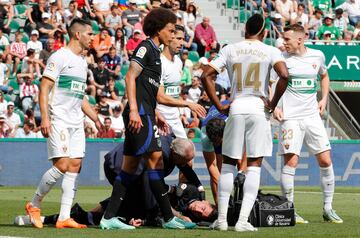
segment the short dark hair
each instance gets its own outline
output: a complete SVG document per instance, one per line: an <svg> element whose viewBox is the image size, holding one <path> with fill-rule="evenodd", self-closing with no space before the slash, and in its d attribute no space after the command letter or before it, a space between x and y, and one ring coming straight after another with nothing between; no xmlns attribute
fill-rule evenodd
<svg viewBox="0 0 360 238"><path fill-rule="evenodd" d="M175 24L177 19L175 14L171 11L167 9L163 8L158 8L151 10L147 15L144 20L143 29L143 31L147 36L152 37L154 36L165 27L168 23L172 23Z"/></svg>
<svg viewBox="0 0 360 238"><path fill-rule="evenodd" d="M104 120L104 122L108 120L110 120L110 123L112 121L110 117L105 117Z"/></svg>
<svg viewBox="0 0 360 238"><path fill-rule="evenodd" d="M77 25L80 25L84 27L87 25L91 27L92 25L90 21L78 18L75 18L71 23L69 27L68 34L69 32L69 37L72 38L75 36L75 29Z"/></svg>
<svg viewBox="0 0 360 238"><path fill-rule="evenodd" d="M338 14L343 14L343 9L341 8L339 8L335 10L335 13Z"/></svg>
<svg viewBox="0 0 360 238"><path fill-rule="evenodd" d="M185 32L185 30L184 26L176 24L175 27L175 33L177 33L179 31Z"/></svg>
<svg viewBox="0 0 360 238"><path fill-rule="evenodd" d="M110 9L113 10L119 8L117 6L113 5L112 5Z"/></svg>
<svg viewBox="0 0 360 238"><path fill-rule="evenodd" d="M254 14L254 15L250 17L247 21L245 26L246 32L247 35L252 36L261 34L264 31L265 27L264 28L265 21L262 15L258 14Z"/></svg>
<svg viewBox="0 0 360 238"><path fill-rule="evenodd" d="M225 120L224 120L220 118L213 118L207 122L206 129L206 133L210 141L212 142L216 141L219 137L222 138L223 136L225 125Z"/></svg>
<svg viewBox="0 0 360 238"><path fill-rule="evenodd" d="M300 6L304 9L305 9L305 5L301 3L299 4L298 5L299 8Z"/></svg>
<svg viewBox="0 0 360 238"><path fill-rule="evenodd" d="M284 32L291 31L292 31L305 34L305 30L304 27L299 24L294 24L287 26L284 28Z"/></svg>

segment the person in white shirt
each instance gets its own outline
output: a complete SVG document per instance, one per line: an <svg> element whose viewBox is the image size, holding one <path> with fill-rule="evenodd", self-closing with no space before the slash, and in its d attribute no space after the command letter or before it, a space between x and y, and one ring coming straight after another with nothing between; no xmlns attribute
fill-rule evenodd
<svg viewBox="0 0 360 238"><path fill-rule="evenodd" d="M35 51L35 55L36 59L39 59L40 52L43 48L42 43L38 40L39 34L40 33L36 30L32 30L31 32L30 41L27 42L27 49L34 49Z"/></svg>
<svg viewBox="0 0 360 238"><path fill-rule="evenodd" d="M25 122L23 128L21 128L17 129L15 136L15 138L37 138L37 134L32 131L34 127L34 125L30 122Z"/></svg>
<svg viewBox="0 0 360 238"><path fill-rule="evenodd" d="M0 89L0 115L4 115L6 113L7 107L7 102L4 98L4 94Z"/></svg>
<svg viewBox="0 0 360 238"><path fill-rule="evenodd" d="M16 131L19 126L21 125L21 121L20 116L16 113L14 111L15 107L13 102L11 100L7 105L7 111L5 115L5 117L8 123L11 127L12 129L12 133Z"/></svg>
<svg viewBox="0 0 360 238"><path fill-rule="evenodd" d="M93 7L94 5L95 14L98 19L100 24L104 24L105 20L105 17L110 14L111 14L111 10L110 9L113 4L114 1L112 0L93 0Z"/></svg>
<svg viewBox="0 0 360 238"><path fill-rule="evenodd" d="M320 168L320 181L324 199L323 208L323 217L324 221L335 223L343 223L343 221L332 208L332 204L335 186L334 170L332 164L330 153L331 147L325 128L320 116L324 114L328 98L330 81L325 62L325 55L319 50L311 49L304 46L305 31L303 27L299 25L292 25L284 29L284 44L287 52L283 53L289 72L290 78L288 86L282 97L281 102L274 112L274 118L280 121L279 150L279 154L284 155L284 165L281 175L281 186L283 194L288 200L293 202L294 198L294 181L295 173L301 150L302 145L304 142L310 153L315 155L318 161ZM317 102L317 88L316 83L318 75L320 76L321 94L321 100ZM309 223L304 219L296 214L296 223Z"/></svg>
<svg viewBox="0 0 360 238"><path fill-rule="evenodd" d="M188 86L188 99L195 103L197 103L201 95L202 89L200 86L200 84L199 77L195 76L193 76L192 80L192 84L189 88Z"/></svg>
<svg viewBox="0 0 360 238"><path fill-rule="evenodd" d="M218 219L213 223L212 227L219 230L228 230L227 215L229 198L233 188L234 177L237 172L236 167L237 161L242 159L245 150L247 155L247 165L246 178L243 189L243 198L239 218L235 226L235 231L258 231L247 221L255 202L260 184L260 176L263 157L272 155L272 139L270 121L270 114L277 104L288 84L288 72L283 58L280 51L276 48L263 43L265 28L265 21L260 14L255 14L246 21L245 30L245 40L234 44L230 44L221 49L217 57L204 67L202 78L203 85L209 97L219 112L229 116L225 126L222 146L223 162L218 188ZM225 66L227 68L231 82L231 105L222 105L216 94L213 81ZM272 67L280 77L273 98L269 102L268 96L269 75Z"/></svg>
<svg viewBox="0 0 360 238"><path fill-rule="evenodd" d="M307 29L309 21L309 17L308 14L305 13L305 6L302 4L298 4L297 11L292 14L291 19L291 23L294 24L300 24L306 29Z"/></svg>
<svg viewBox="0 0 360 238"><path fill-rule="evenodd" d="M10 70L5 63L2 62L2 54L0 54L0 91L7 92L8 92L9 89L8 84L8 79L10 74Z"/></svg>
<svg viewBox="0 0 360 238"><path fill-rule="evenodd" d="M340 8L344 10L344 11L348 13L349 21L351 25L356 26L356 25L360 20L360 0L347 0L342 4L337 7L337 9Z"/></svg>
<svg viewBox="0 0 360 238"><path fill-rule="evenodd" d="M122 106L116 106L113 110L113 115L111 118L111 123L112 121L111 128L114 129L116 136L116 138L120 138L123 137L125 129L125 126L123 120L122 113L123 109Z"/></svg>

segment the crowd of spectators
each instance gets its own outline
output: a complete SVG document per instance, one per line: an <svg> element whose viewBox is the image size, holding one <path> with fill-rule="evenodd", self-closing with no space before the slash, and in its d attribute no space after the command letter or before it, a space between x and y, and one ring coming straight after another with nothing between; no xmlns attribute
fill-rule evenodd
<svg viewBox="0 0 360 238"><path fill-rule="evenodd" d="M105 132L99 133L90 119L85 119L85 133L88 138L120 138L124 136L124 127L122 112L127 101L124 79L132 53L141 41L146 38L142 30L142 23L145 16L152 8L164 7L170 9L177 17L177 24L183 25L186 29L184 47L180 54L183 65L181 82L182 82L180 99L196 102L202 105L208 110L212 105L201 85L200 76L202 72L202 66L207 64L214 58L221 47L209 17L202 15L194 0L77 0L0 0L0 138L8 137L35 138L41 137L40 128L40 114L38 102L39 85L43 70L50 55L62 47L66 46L68 38L66 29L74 18L82 18L91 20L95 36L90 50L83 53L88 63L87 98L97 111L106 128ZM298 23L304 26L309 40L320 40L315 44L355 44L353 40L360 40L360 0L349 0L337 5L329 0L247 0L239 2L249 11L262 12L266 20L267 37L270 37L270 30L276 31L277 45L282 50L281 35L283 27L288 24ZM179 108L184 127L188 129L189 138L198 136L202 121L187 108ZM226 69L217 76L215 85L219 99L224 100L229 97L230 83Z"/></svg>

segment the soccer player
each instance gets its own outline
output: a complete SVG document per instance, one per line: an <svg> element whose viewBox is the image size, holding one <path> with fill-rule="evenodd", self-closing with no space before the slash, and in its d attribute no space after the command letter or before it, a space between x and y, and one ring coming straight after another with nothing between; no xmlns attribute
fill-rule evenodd
<svg viewBox="0 0 360 238"><path fill-rule="evenodd" d="M89 49L93 36L91 23L80 19L74 19L69 28L70 41L67 47L59 50L50 57L41 81L39 102L41 114L41 131L44 137L48 138L48 155L54 166L46 171L41 180L32 201L26 204L26 210L31 219L32 224L39 229L43 227L40 217L40 208L41 202L44 197L61 177L64 177L61 185L62 193L60 212L56 225L57 228L83 228L87 226L79 224L70 218L70 211L76 190L76 181L80 171L82 160L85 154L84 113L94 121L98 130L102 130L102 125L99 120L96 113L84 97L86 85L87 65L86 61L82 55L83 49Z"/></svg>
<svg viewBox="0 0 360 238"><path fill-rule="evenodd" d="M161 80L163 81L164 85L165 94L174 98L179 98L181 87L180 89L182 70L182 62L178 55L184 43L185 31L184 27L180 25L175 25L175 37L168 46L165 46L161 56L162 69ZM180 113L178 107L171 107L160 104L158 104L157 109L165 118L166 121L169 125L171 130L176 137L183 138L187 138L186 132L180 119Z"/></svg>
<svg viewBox="0 0 360 238"><path fill-rule="evenodd" d="M229 109L229 116L225 126L222 153L224 158L219 180L218 195L218 219L213 226L218 230L228 230L227 215L229 198L233 188L236 161L242 158L244 149L248 155L246 178L244 185L244 194L239 218L235 227L235 231L254 231L258 230L248 223L248 218L255 201L260 183L261 164L263 157L272 155L272 141L269 114L276 106L287 86L288 78L288 72L282 56L279 50L273 47L263 44L264 30L265 21L261 15L255 14L246 21L245 41L234 44L228 45L222 49L216 58L205 68L202 76L203 86L219 112L227 114ZM231 96L232 104L228 105L222 105L216 95L214 85L212 81L218 73L220 73L223 67L227 68L231 82ZM269 74L272 66L278 74L280 78L272 100L268 100L268 90Z"/></svg>
<svg viewBox="0 0 360 238"><path fill-rule="evenodd" d="M304 47L305 32L303 27L299 25L292 25L285 28L283 36L286 50L284 54L290 77L289 85L282 98L282 106L277 107L274 112L274 118L280 121L280 134L279 151L284 157L284 165L281 175L281 186L283 194L287 197L289 201L294 201L294 177L302 145L304 141L309 151L309 152L315 155L318 161L320 168L320 178L324 201L323 214L324 220L335 223L342 223L343 221L332 208L332 203L335 185L334 176L334 172L330 155L331 146L324 126L320 116L324 113L327 102L329 90L329 78L325 63L325 56L321 51ZM319 74L322 96L321 100L317 103L317 97L316 82ZM296 219L296 223L309 223L297 214Z"/></svg>
<svg viewBox="0 0 360 238"><path fill-rule="evenodd" d="M159 46L161 44L168 45L173 40L176 20L176 16L170 11L162 8L151 10L144 20L143 32L150 37L141 42L134 52L131 61L129 69L126 75L126 87L128 98L128 103L124 111L124 123L126 126L124 148L124 158L121 171L114 182L113 190L109 204L100 223L101 229L134 229L134 227L123 223L116 216L128 188L136 177L135 172L141 159L144 158L147 162L149 182L152 191L158 203L164 219L163 228L169 228L184 229L193 225L173 216L164 181L162 154L158 128L155 124L155 112L156 104L159 103L170 106L187 106L201 116L205 116L205 111L201 106L184 101L180 101L169 96L165 95L161 80L161 64ZM162 126L166 123L158 117L158 124Z"/></svg>

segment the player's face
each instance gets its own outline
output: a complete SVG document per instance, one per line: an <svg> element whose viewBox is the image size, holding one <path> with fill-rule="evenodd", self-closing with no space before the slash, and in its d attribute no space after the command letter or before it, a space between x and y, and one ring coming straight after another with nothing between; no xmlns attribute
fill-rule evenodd
<svg viewBox="0 0 360 238"><path fill-rule="evenodd" d="M202 201L195 201L190 204L188 208L196 218L200 219L204 219L206 220L213 212L215 207L211 206L210 202L204 200Z"/></svg>
<svg viewBox="0 0 360 238"><path fill-rule="evenodd" d="M168 46L172 40L173 40L175 36L174 31L175 33L175 25L172 23L168 23L163 29L159 31L159 39L160 43L165 45Z"/></svg>
<svg viewBox="0 0 360 238"><path fill-rule="evenodd" d="M86 30L81 33L80 35L80 39L79 39L81 47L84 49L88 49L89 50L91 46L94 36L91 26L87 25L86 26Z"/></svg>
<svg viewBox="0 0 360 238"><path fill-rule="evenodd" d="M294 31L287 31L283 33L284 43L283 43L287 52L290 53L296 53L299 48L300 48L301 44L301 39L299 39L298 33L297 35Z"/></svg>
<svg viewBox="0 0 360 238"><path fill-rule="evenodd" d="M169 47L172 52L176 54L178 54L182 48L182 47L184 43L184 32L180 31L177 31L175 35L175 37L170 43Z"/></svg>

